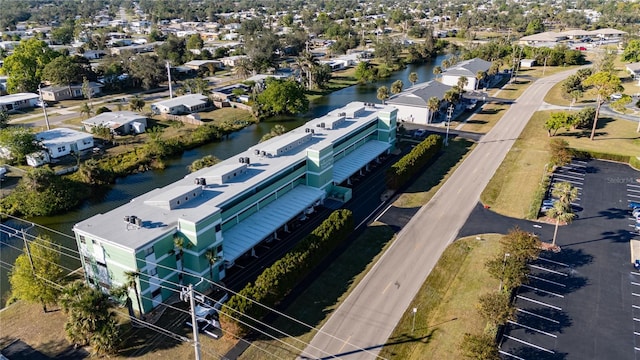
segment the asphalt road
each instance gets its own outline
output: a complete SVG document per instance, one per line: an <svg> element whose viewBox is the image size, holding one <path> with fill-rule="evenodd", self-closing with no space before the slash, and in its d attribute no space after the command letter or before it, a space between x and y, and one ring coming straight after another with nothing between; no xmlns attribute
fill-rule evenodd
<svg viewBox="0 0 640 360"><path fill-rule="evenodd" d="M539 80L532 84L506 112L500 121L482 140L475 149L437 193L412 219L400 232L392 245L336 311L332 315L299 358L323 358L374 359L391 334L394 328L446 247L454 240L477 202L482 191L532 115L542 103L545 95L553 85L574 71L567 71Z"/></svg>

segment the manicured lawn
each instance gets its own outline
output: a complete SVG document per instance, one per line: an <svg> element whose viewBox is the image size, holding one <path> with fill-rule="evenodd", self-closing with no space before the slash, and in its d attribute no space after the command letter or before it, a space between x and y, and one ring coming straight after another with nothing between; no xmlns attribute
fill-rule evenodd
<svg viewBox="0 0 640 360"><path fill-rule="evenodd" d="M535 113L481 195L481 201L500 214L521 218L525 218L531 206L534 195L543 174L545 166L549 159L548 146L549 138L543 126L552 111L541 111ZM640 136L636 131L637 124L631 121L600 118L596 139L592 141L588 139L590 131L559 131L557 137L565 139L572 148L628 155L636 155L640 144Z"/></svg>
<svg viewBox="0 0 640 360"><path fill-rule="evenodd" d="M427 203L435 194L446 180L457 168L467 154L470 153L475 144L459 137L449 141L449 145L437 159L416 179L414 183L409 186L405 192L401 194L394 204L394 206L408 208L418 207Z"/></svg>
<svg viewBox="0 0 640 360"><path fill-rule="evenodd" d="M201 119L206 120L211 120L215 122L227 122L244 121L248 121L252 122L256 120L249 111L244 110L236 108L227 107L205 112L200 112Z"/></svg>
<svg viewBox="0 0 640 360"><path fill-rule="evenodd" d="M461 130L479 133L486 133L491 130L500 119L509 106L509 105L493 103L488 103L483 106L481 110L471 116L463 126Z"/></svg>
<svg viewBox="0 0 640 360"><path fill-rule="evenodd" d="M412 302L379 355L383 358L392 359L461 359L460 346L465 333L481 334L487 324L478 313L476 306L479 296L497 289L499 282L489 276L485 269L485 262L500 252L499 240L501 235L481 235L482 240L478 240L475 236L457 240L447 248ZM413 329L413 308L417 309L415 317L415 329Z"/></svg>

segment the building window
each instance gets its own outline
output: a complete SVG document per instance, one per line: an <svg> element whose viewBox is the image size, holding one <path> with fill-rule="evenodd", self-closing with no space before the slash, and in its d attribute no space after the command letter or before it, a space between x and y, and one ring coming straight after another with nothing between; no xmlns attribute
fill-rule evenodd
<svg viewBox="0 0 640 360"><path fill-rule="evenodd" d="M62 152L66 151L66 146L60 146L62 147L58 147L57 150L58 152Z"/></svg>
<svg viewBox="0 0 640 360"><path fill-rule="evenodd" d="M148 275L151 276L156 276L157 274L157 267L153 266L155 267L150 268L148 271Z"/></svg>
<svg viewBox="0 0 640 360"><path fill-rule="evenodd" d="M220 232L221 230L221 224L216 224L215 227L215 232Z"/></svg>
<svg viewBox="0 0 640 360"><path fill-rule="evenodd" d="M148 256L152 255L154 252L154 247L152 246L144 250L145 256L145 257Z"/></svg>
<svg viewBox="0 0 640 360"><path fill-rule="evenodd" d="M219 266L218 271L221 272L225 270L225 265L223 264Z"/></svg>
<svg viewBox="0 0 640 360"><path fill-rule="evenodd" d="M216 253L220 253L224 250L223 249L222 245L219 245L216 250L218 252Z"/></svg>
<svg viewBox="0 0 640 360"><path fill-rule="evenodd" d="M81 235L80 234L79 239L82 244L86 244L86 241L85 236Z"/></svg>
<svg viewBox="0 0 640 360"><path fill-rule="evenodd" d="M157 288L159 289L154 290L151 294L153 298L157 297L157 296L161 295L161 288Z"/></svg>

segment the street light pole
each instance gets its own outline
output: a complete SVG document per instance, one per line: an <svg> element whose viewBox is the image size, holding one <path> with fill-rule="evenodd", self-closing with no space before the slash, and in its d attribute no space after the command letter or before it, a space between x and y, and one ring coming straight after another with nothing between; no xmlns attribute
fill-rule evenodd
<svg viewBox="0 0 640 360"><path fill-rule="evenodd" d="M453 105L450 105L448 109L447 116L447 124L445 141L444 142L445 146L448 146L448 142L450 126L451 119L453 111Z"/></svg>
<svg viewBox="0 0 640 360"><path fill-rule="evenodd" d="M47 130L50 130L50 126L47 113L45 104L43 98L41 90L41 83L39 83L38 86L39 97L40 105L43 111L46 125Z"/></svg>
<svg viewBox="0 0 640 360"><path fill-rule="evenodd" d="M505 271L507 257L511 256L510 255L510 253L506 253L504 254L503 263L503 274L502 274L500 282L498 291L501 292L502 290L504 274L504 269Z"/></svg>
<svg viewBox="0 0 640 360"><path fill-rule="evenodd" d="M417 308L414 307L412 310L413 315L412 328L412 333L414 332L415 328L415 317L416 319Z"/></svg>

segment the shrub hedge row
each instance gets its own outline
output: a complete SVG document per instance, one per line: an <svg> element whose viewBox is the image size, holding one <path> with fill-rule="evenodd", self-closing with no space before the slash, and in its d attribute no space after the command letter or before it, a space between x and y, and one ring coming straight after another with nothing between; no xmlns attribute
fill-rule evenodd
<svg viewBox="0 0 640 360"><path fill-rule="evenodd" d="M627 163L636 169L640 169L640 160L635 156L630 156L619 154L601 152L590 150L574 149L574 153L576 157L581 158L592 158L599 159L608 160Z"/></svg>
<svg viewBox="0 0 640 360"><path fill-rule="evenodd" d="M353 217L351 211L343 209L334 211L328 218L309 235L302 240L288 253L260 274L255 282L248 284L228 301L222 312L227 317L222 317L223 321L231 321L244 330L248 330L247 326L237 321L238 317L242 322L253 323L252 319L259 319L266 314L266 309L255 302L271 307L276 305L307 275L332 251L351 234L354 229Z"/></svg>
<svg viewBox="0 0 640 360"><path fill-rule="evenodd" d="M442 137L438 135L430 135L423 141L412 149L411 152L403 157L386 171L386 178L387 186L392 189L399 189L417 173L439 152L442 147Z"/></svg>

